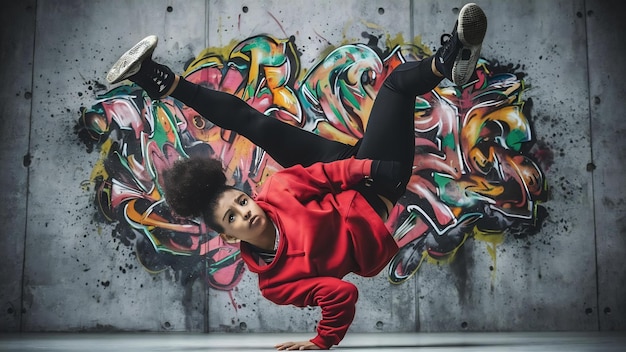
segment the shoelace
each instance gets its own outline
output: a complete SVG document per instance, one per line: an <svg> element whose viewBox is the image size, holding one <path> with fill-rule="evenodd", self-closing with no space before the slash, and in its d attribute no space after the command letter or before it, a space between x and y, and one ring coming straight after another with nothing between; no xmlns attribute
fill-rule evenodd
<svg viewBox="0 0 626 352"><path fill-rule="evenodd" d="M152 80L158 87L158 92L161 93L167 88L164 82L168 79L169 75L166 71L162 71L161 69L155 67L154 76L153 75Z"/></svg>

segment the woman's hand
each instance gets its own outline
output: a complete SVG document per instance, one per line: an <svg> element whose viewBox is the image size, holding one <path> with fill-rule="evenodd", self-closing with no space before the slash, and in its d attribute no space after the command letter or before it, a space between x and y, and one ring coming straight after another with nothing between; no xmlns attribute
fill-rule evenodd
<svg viewBox="0 0 626 352"><path fill-rule="evenodd" d="M286 342L279 344L275 345L276 350L320 350L320 348L316 345L309 341L303 341L299 342Z"/></svg>

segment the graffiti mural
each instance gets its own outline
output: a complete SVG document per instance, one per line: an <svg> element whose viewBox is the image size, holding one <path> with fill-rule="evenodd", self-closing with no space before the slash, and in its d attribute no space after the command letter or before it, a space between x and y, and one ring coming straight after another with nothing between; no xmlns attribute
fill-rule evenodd
<svg viewBox="0 0 626 352"><path fill-rule="evenodd" d="M442 85L415 100L415 137L416 147L413 176L406 191L387 222L402 248L388 266L387 275L391 283L402 283L416 273L425 261L450 261L468 239L486 241L495 261L495 248L506 236L525 237L537 232L546 211L540 204L547 199L547 183L542 169L550 166L533 135L530 112L532 102L524 99L524 74L513 67L486 60L480 60L475 78L463 87ZM99 96L93 106L84 109L75 131L89 151L99 150L100 157L90 176L95 185L95 198L102 220L116 225L113 236L129 246L134 246L139 259L148 272L157 272L170 268L181 272L183 280L203 279L213 289L230 290L237 285L245 269L236 245L226 243L200 220L179 217L170 210L163 196L161 175L176 159L199 155L208 155L222 160L230 183L255 195L267 177L281 168L262 150L240 135L217 127L174 98L151 100L138 86L128 83ZM294 39L261 35L246 39L229 48L208 48L186 67L183 75L190 81L236 95L266 115L334 140L354 144L363 134L376 93L388 73L401 63L426 57L430 51L421 44L390 43L384 51L371 43L348 44L333 48L312 67L302 69Z"/></svg>

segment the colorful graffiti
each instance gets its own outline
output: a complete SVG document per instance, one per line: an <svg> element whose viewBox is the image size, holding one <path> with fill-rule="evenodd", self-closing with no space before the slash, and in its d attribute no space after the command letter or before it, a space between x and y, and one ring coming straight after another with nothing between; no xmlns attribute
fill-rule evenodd
<svg viewBox="0 0 626 352"><path fill-rule="evenodd" d="M530 102L523 100L525 86L522 74L512 67L481 59L478 66L476 78L463 87L441 86L415 101L415 169L406 193L395 208L388 222L402 249L389 264L387 275L392 283L402 283L418 271L424 261L450 261L468 239L487 241L492 249L508 235L523 237L537 232L545 212L541 204L547 197L546 179L540 165L547 167L533 137L530 115ZM230 183L254 195L267 177L281 168L265 152L240 135L217 127L174 98L153 101L137 86L130 84L117 87L100 96L92 107L84 109L75 131L89 150L100 150L100 158L92 173L99 212L106 221L116 224L114 236L127 245L136 247L137 256L148 271L155 272L169 268L181 271L183 280L205 279L211 288L229 290L236 286L245 270L236 245L225 243L200 220L180 218L169 209L163 195L160 174L176 160L198 154L216 156L223 161ZM402 62L422 59L429 51L421 45L392 43L384 50L369 44L349 44L331 49L314 67L302 70L294 38L281 39L262 35L249 38L229 48L208 48L185 68L184 76L192 82L236 95L268 116L344 143L355 143L363 134L376 93L387 74Z"/></svg>

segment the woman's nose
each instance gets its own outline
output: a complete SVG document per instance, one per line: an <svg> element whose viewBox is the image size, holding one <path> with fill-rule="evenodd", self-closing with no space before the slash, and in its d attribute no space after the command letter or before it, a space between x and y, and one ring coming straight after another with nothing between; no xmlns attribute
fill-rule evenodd
<svg viewBox="0 0 626 352"><path fill-rule="evenodd" d="M244 214L244 219L247 220L251 217L251 213L250 211L246 211Z"/></svg>

